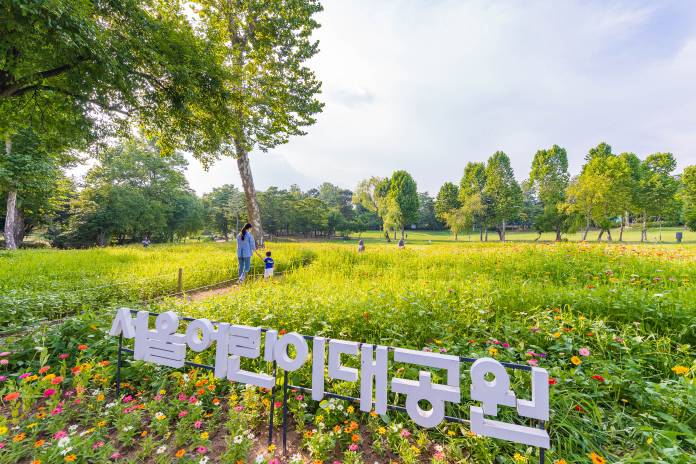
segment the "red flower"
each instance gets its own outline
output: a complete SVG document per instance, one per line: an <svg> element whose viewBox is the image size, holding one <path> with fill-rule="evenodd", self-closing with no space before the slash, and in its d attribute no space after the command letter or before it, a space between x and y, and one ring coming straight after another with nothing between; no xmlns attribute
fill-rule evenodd
<svg viewBox="0 0 696 464"><path fill-rule="evenodd" d="M585 412L583 408L579 405L577 405L573 408L578 412L583 413Z"/></svg>
<svg viewBox="0 0 696 464"><path fill-rule="evenodd" d="M557 384L557 379L552 377L551 376L548 380L548 384L550 385L554 385Z"/></svg>
<svg viewBox="0 0 696 464"><path fill-rule="evenodd" d="M281 329L279 332L280 335L285 335L287 332L287 330L285 329Z"/></svg>
<svg viewBox="0 0 696 464"><path fill-rule="evenodd" d="M78 345L77 349L81 351L87 350L87 345L83 344L79 344L81 345Z"/></svg>
<svg viewBox="0 0 696 464"><path fill-rule="evenodd" d="M593 375L592 378L600 382L605 382L605 379L600 375Z"/></svg>

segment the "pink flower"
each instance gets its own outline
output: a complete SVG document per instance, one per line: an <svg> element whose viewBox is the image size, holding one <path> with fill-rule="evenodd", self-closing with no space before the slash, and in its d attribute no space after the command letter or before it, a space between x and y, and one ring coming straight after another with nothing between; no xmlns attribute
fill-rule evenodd
<svg viewBox="0 0 696 464"><path fill-rule="evenodd" d="M105 442L101 441L97 441L93 446L93 449L97 449L100 448L105 445Z"/></svg>
<svg viewBox="0 0 696 464"><path fill-rule="evenodd" d="M47 398L55 394L57 390L53 389L49 388L50 389L46 389L43 393L43 397L46 398Z"/></svg>
<svg viewBox="0 0 696 464"><path fill-rule="evenodd" d="M70 354L64 353L58 356L60 360L64 360L68 358Z"/></svg>
<svg viewBox="0 0 696 464"><path fill-rule="evenodd" d="M302 401L304 397L302 396L304 395L297 395L296 398L298 401Z"/></svg>
<svg viewBox="0 0 696 464"><path fill-rule="evenodd" d="M242 405L236 405L234 408L234 409L236 412L240 412L244 410L244 406Z"/></svg>
<svg viewBox="0 0 696 464"><path fill-rule="evenodd" d="M188 399L186 395L182 393L181 393L178 395L178 399L181 401L187 401L187 399Z"/></svg>
<svg viewBox="0 0 696 464"><path fill-rule="evenodd" d="M586 357L590 355L590 351L588 348L584 347L582 348L580 348L578 352L581 356Z"/></svg>
<svg viewBox="0 0 696 464"><path fill-rule="evenodd" d="M11 353L7 351L0 353L0 357L4 357L10 355Z"/></svg>
<svg viewBox="0 0 696 464"><path fill-rule="evenodd" d="M0 376L0 382L2 382L6 380L7 378L7 376L1 375Z"/></svg>
<svg viewBox="0 0 696 464"><path fill-rule="evenodd" d="M274 404L274 408L280 408L282 406L282 402L278 401L277 400Z"/></svg>
<svg viewBox="0 0 696 464"><path fill-rule="evenodd" d="M66 432L63 430L56 432L53 436L53 437L55 440L59 440L67 436L67 432Z"/></svg>
<svg viewBox="0 0 696 464"><path fill-rule="evenodd" d="M185 417L188 413L188 411L184 410L183 410L177 415L181 418Z"/></svg>
<svg viewBox="0 0 696 464"><path fill-rule="evenodd" d="M274 458L269 461L269 464L281 464L280 460L278 458Z"/></svg>
<svg viewBox="0 0 696 464"><path fill-rule="evenodd" d="M162 400L163 396L159 394L158 394L152 398L156 401L158 401Z"/></svg>
<svg viewBox="0 0 696 464"><path fill-rule="evenodd" d="M538 364L538 360L536 359L531 359L527 360L527 363L532 366L537 366Z"/></svg>
<svg viewBox="0 0 696 464"><path fill-rule="evenodd" d="M204 454L208 451L206 447L203 446L199 446L196 450L198 454Z"/></svg>
<svg viewBox="0 0 696 464"><path fill-rule="evenodd" d="M62 407L60 406L58 406L50 412L51 416L54 416L60 414L62 411Z"/></svg>
<svg viewBox="0 0 696 464"><path fill-rule="evenodd" d="M118 452L114 452L110 457L110 458L115 460L120 458L121 456L122 455Z"/></svg>
<svg viewBox="0 0 696 464"><path fill-rule="evenodd" d="M509 348L510 346L510 344L506 342L505 342L500 345L504 348Z"/></svg>
<svg viewBox="0 0 696 464"><path fill-rule="evenodd" d="M0 442L0 449L1 449L5 448L5 444L4 442Z"/></svg>
<svg viewBox="0 0 696 464"><path fill-rule="evenodd" d="M74 400L74 404L78 405L81 404L81 400L82 402L81 398L77 398Z"/></svg>
<svg viewBox="0 0 696 464"><path fill-rule="evenodd" d="M440 353L447 353L448 350L446 348L442 347L439 349Z"/></svg>
<svg viewBox="0 0 696 464"><path fill-rule="evenodd" d="M357 451L358 449L358 445L354 443L353 443L349 445L348 449L351 451Z"/></svg>
<svg viewBox="0 0 696 464"><path fill-rule="evenodd" d="M7 359L0 359L0 365L7 365L9 364L9 360Z"/></svg>
<svg viewBox="0 0 696 464"><path fill-rule="evenodd" d="M191 396L188 401L190 402L188 403L194 404L198 401L196 397L195 396Z"/></svg>
<svg viewBox="0 0 696 464"><path fill-rule="evenodd" d="M128 395L123 398L122 402L127 404L128 403L132 401L133 401L133 397L130 395Z"/></svg>
<svg viewBox="0 0 696 464"><path fill-rule="evenodd" d="M199 429L202 427L202 421L198 420L194 423L194 428Z"/></svg>
<svg viewBox="0 0 696 464"><path fill-rule="evenodd" d="M28 373L21 374L18 378L21 380L22 380L30 376L31 374L30 372L26 372Z"/></svg>
<svg viewBox="0 0 696 464"><path fill-rule="evenodd" d="M437 452L433 454L434 459L439 460L444 460L445 458L445 456L443 452Z"/></svg>
<svg viewBox="0 0 696 464"><path fill-rule="evenodd" d="M432 350L432 349L428 347L424 347L423 350L425 352L431 352Z"/></svg>
<svg viewBox="0 0 696 464"><path fill-rule="evenodd" d="M401 437L406 438L407 438L412 434L406 429L402 429L400 432Z"/></svg>

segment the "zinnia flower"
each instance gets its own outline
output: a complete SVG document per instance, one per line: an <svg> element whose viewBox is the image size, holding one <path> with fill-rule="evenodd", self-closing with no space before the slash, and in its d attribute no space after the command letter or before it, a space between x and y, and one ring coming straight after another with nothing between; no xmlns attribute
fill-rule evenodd
<svg viewBox="0 0 696 464"><path fill-rule="evenodd" d="M583 364L582 363L581 359L576 356L573 356L571 359L572 364L576 365L577 366L581 364Z"/></svg>
<svg viewBox="0 0 696 464"><path fill-rule="evenodd" d="M605 379L600 375L593 375L592 378L600 382L605 382Z"/></svg>
<svg viewBox="0 0 696 464"><path fill-rule="evenodd" d="M87 350L88 346L84 344L79 344L81 345L78 345L77 349L81 351L83 351Z"/></svg>
<svg viewBox="0 0 696 464"><path fill-rule="evenodd" d="M594 452L591 452L589 456L593 464L604 464L606 463L606 459L600 455Z"/></svg>
<svg viewBox="0 0 696 464"><path fill-rule="evenodd" d="M578 352L581 356L586 357L590 355L590 350L586 347L581 347Z"/></svg>
<svg viewBox="0 0 696 464"><path fill-rule="evenodd" d="M184 449L180 449L175 453L175 457L180 458L184 456L185 455L185 451Z"/></svg>
<svg viewBox="0 0 696 464"><path fill-rule="evenodd" d="M43 397L46 398L47 398L55 394L57 390L53 389L49 388L50 389L46 389L43 393Z"/></svg>
<svg viewBox="0 0 696 464"><path fill-rule="evenodd" d="M20 393L18 392L10 392L4 396L4 400L7 401L13 401L19 398L20 397Z"/></svg>
<svg viewBox="0 0 696 464"><path fill-rule="evenodd" d="M681 365L676 365L678 366L674 366L671 370L677 375L684 375L688 373L689 372L689 368L685 366Z"/></svg>

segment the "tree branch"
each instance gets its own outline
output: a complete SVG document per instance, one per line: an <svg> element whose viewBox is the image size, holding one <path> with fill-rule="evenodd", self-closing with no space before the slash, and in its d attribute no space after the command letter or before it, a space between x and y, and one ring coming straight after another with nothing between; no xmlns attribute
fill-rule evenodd
<svg viewBox="0 0 696 464"><path fill-rule="evenodd" d="M26 92L25 90L29 84L45 79L57 76L75 67L86 60L87 58L79 57L76 62L62 65L51 69L39 72L16 81L10 85L4 85L0 87L0 97L13 97L21 95Z"/></svg>
<svg viewBox="0 0 696 464"><path fill-rule="evenodd" d="M33 91L38 91L42 90L47 91L53 91L73 98L80 101L96 105L106 111L119 113L125 116L131 115L128 111L118 107L104 104L104 103L87 97L75 94L63 89L56 87L44 85L33 85L35 86L26 87L21 89L21 94L27 93ZM16 97L19 94L15 94Z"/></svg>

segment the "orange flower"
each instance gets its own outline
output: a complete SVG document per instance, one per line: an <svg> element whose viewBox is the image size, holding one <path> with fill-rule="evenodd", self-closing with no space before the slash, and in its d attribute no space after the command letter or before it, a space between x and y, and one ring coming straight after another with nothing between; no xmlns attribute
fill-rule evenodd
<svg viewBox="0 0 696 464"><path fill-rule="evenodd" d="M143 430L140 435L140 436L144 438L145 437L147 436L148 432L147 430Z"/></svg>
<svg viewBox="0 0 696 464"><path fill-rule="evenodd" d="M79 374L81 370L80 366L76 366L71 369L71 373L74 375Z"/></svg>
<svg viewBox="0 0 696 464"><path fill-rule="evenodd" d="M101 367L105 367L109 365L110 365L110 361L106 360L102 360L104 361L100 361L99 364Z"/></svg>
<svg viewBox="0 0 696 464"><path fill-rule="evenodd" d="M50 369L50 366L42 366L38 371L38 373L43 375L45 373Z"/></svg>
<svg viewBox="0 0 696 464"><path fill-rule="evenodd" d="M604 464L606 463L606 459L600 455L594 452L591 452L589 456L593 464Z"/></svg>
<svg viewBox="0 0 696 464"><path fill-rule="evenodd" d="M5 401L13 401L19 398L20 397L20 393L18 392L12 392L5 395L4 398Z"/></svg>
<svg viewBox="0 0 696 464"><path fill-rule="evenodd" d="M21 441L25 439L26 438L26 434L22 432L12 438L12 441L16 443Z"/></svg>
<svg viewBox="0 0 696 464"><path fill-rule="evenodd" d="M573 356L571 359L571 363L577 366L581 364L582 364L582 362L580 358L576 356Z"/></svg>
<svg viewBox="0 0 696 464"><path fill-rule="evenodd" d="M37 440L34 444L34 448L38 448L44 445L45 444L45 440L41 439L39 440Z"/></svg>
<svg viewBox="0 0 696 464"><path fill-rule="evenodd" d="M334 429L333 429L336 434L337 432L337 434L341 432L341 427L338 425L334 426Z"/></svg>
<svg viewBox="0 0 696 464"><path fill-rule="evenodd" d="M180 449L175 453L175 457L180 458L184 456L185 455L185 451L184 449Z"/></svg>
<svg viewBox="0 0 696 464"><path fill-rule="evenodd" d="M88 346L85 344L81 344L79 345L78 345L77 349L81 351L87 350Z"/></svg>
<svg viewBox="0 0 696 464"><path fill-rule="evenodd" d="M42 461L38 459L32 460L30 464L42 464Z"/></svg>
<svg viewBox="0 0 696 464"><path fill-rule="evenodd" d="M351 441L354 443L358 443L360 440L360 436L356 434L353 434L351 438Z"/></svg>
<svg viewBox="0 0 696 464"><path fill-rule="evenodd" d="M56 385L62 383L64 377L58 376L51 379L51 384Z"/></svg>
<svg viewBox="0 0 696 464"><path fill-rule="evenodd" d="M75 454L72 454L65 456L64 461L67 462L73 462L76 460L77 456Z"/></svg>

